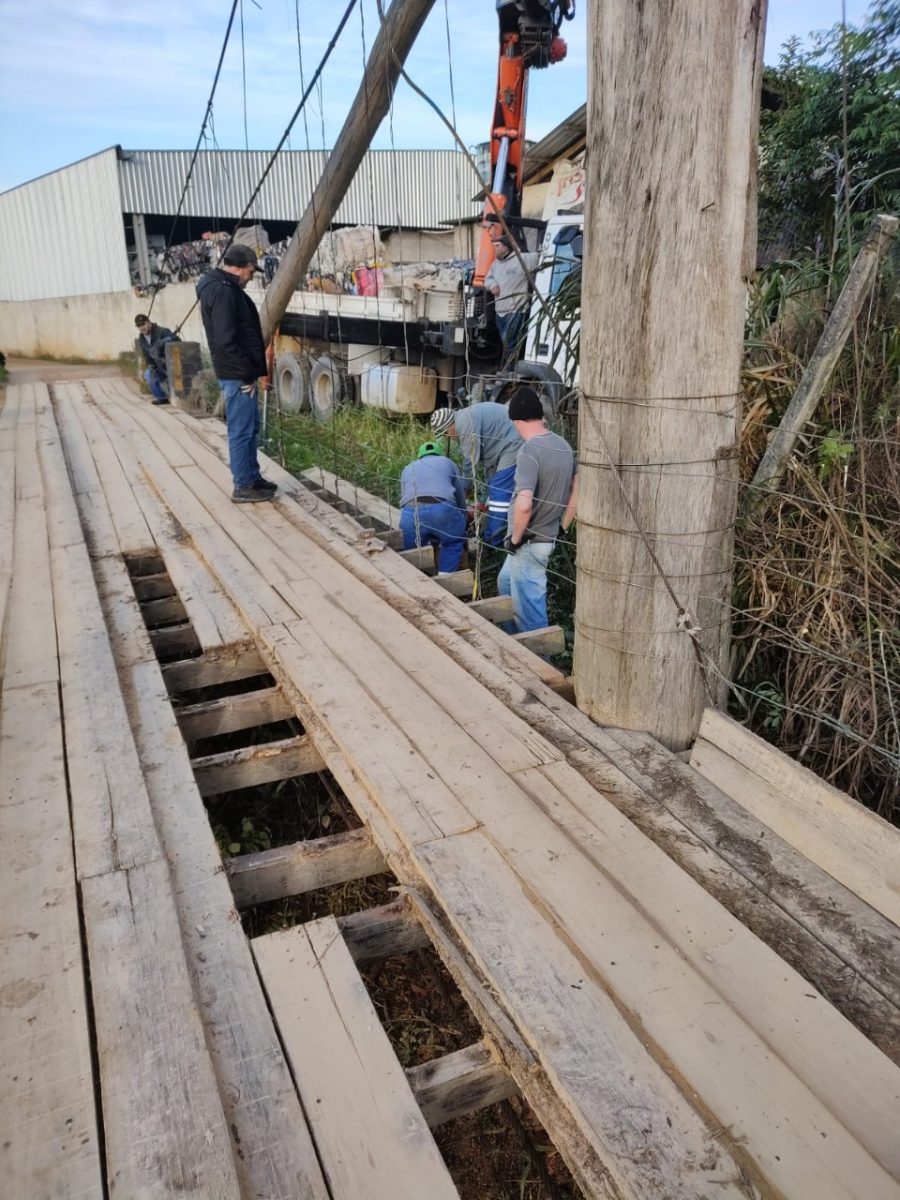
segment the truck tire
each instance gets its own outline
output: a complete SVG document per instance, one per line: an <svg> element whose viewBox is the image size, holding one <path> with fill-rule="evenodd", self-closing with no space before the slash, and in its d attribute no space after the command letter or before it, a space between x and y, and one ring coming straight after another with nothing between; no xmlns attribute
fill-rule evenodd
<svg viewBox="0 0 900 1200"><path fill-rule="evenodd" d="M309 363L305 358L291 353L286 353L278 356L275 368L275 388L281 410L286 413L298 413L306 411L310 405L311 384Z"/></svg>
<svg viewBox="0 0 900 1200"><path fill-rule="evenodd" d="M561 376L554 368L546 364L526 361L517 363L515 374L519 380L532 383L541 399L547 420L551 420L558 414L560 401L565 390Z"/></svg>
<svg viewBox="0 0 900 1200"><path fill-rule="evenodd" d="M329 354L322 354L312 365L310 373L310 402L313 416L320 421L328 421L336 410L344 404L347 398L347 377L345 369Z"/></svg>

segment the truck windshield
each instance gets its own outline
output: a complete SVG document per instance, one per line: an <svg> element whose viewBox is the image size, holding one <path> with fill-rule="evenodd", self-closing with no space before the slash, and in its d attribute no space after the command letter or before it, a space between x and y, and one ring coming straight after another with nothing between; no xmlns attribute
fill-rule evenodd
<svg viewBox="0 0 900 1200"><path fill-rule="evenodd" d="M583 240L581 226L569 225L560 230L554 238L554 259L548 294L552 296L558 294L565 280L575 271L581 270Z"/></svg>

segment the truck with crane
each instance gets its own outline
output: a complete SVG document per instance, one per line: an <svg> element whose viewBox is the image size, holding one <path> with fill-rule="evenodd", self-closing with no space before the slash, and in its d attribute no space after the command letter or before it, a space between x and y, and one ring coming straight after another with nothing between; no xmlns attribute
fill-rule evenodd
<svg viewBox="0 0 900 1200"><path fill-rule="evenodd" d="M535 249L543 243L545 223L521 217L528 76L531 70L546 68L564 59L567 47L559 32L563 21L574 17L575 0L497 0L499 55L495 104L490 138L489 191L485 196L477 253L472 265L449 264L432 270L400 269L393 287L378 286L375 295L330 294L321 290L295 291L273 340L273 375L279 402L284 412L310 410L319 420L327 420L341 404L356 402L396 412L424 414L459 397L483 399L502 394L512 377L502 370L501 346L494 319L493 300L483 284L494 257L494 243L507 227L522 249ZM561 389L561 375L546 361L519 362L513 378L530 378L544 386L551 408Z"/></svg>

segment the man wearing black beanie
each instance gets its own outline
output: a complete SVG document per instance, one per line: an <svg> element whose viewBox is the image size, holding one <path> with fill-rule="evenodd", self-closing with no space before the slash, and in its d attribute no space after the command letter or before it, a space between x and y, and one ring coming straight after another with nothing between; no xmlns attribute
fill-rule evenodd
<svg viewBox="0 0 900 1200"><path fill-rule="evenodd" d="M517 457L514 498L509 510L508 535L504 544L508 554L498 578L498 593L512 596L517 632L525 632L547 626L547 564L560 529L567 530L575 518L577 497L577 466L572 449L566 441L546 427L541 399L532 387L521 386L513 393L508 406L508 417L524 440Z"/></svg>

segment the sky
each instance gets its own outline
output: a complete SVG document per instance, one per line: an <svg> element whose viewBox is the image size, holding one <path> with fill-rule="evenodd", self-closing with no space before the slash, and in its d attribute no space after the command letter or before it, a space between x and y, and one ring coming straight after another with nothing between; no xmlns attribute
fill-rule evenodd
<svg viewBox="0 0 900 1200"><path fill-rule="evenodd" d="M126 149L192 149L198 137L230 9L230 0L163 0L129 4L116 0L3 0L4 32L0 49L0 192L118 143ZM240 23L236 17L216 95L208 149L270 149L277 143L300 97L300 58L307 82L322 56L343 11L343 0L243 0L243 54ZM408 72L454 120L465 143L472 145L487 138L493 107L497 51L497 27L494 0L437 0L407 63ZM374 41L378 20L375 0L360 0L324 73L321 93L307 105L307 128L300 118L289 143L294 150L332 145L360 82L365 50ZM581 0L575 19L562 29L570 48L566 62L532 73L529 86L528 137L538 140L585 101L587 0ZM378 148L446 148L453 144L449 134L426 104L401 82L389 117L373 145ZM832 26L841 18L841 0L770 0L765 60L774 62L785 39ZM845 0L848 23L860 22L868 7L868 0ZM298 53L297 16L301 34Z"/></svg>

